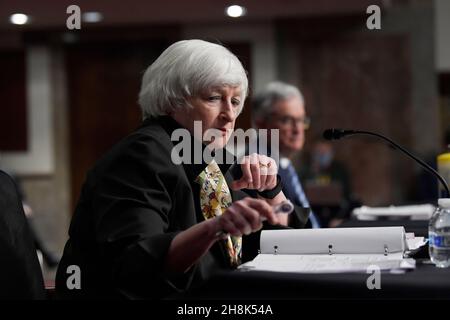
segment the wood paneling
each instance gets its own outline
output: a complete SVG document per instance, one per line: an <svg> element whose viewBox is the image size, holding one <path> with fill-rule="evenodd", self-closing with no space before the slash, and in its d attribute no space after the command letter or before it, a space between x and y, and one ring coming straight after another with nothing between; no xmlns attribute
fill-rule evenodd
<svg viewBox="0 0 450 320"><path fill-rule="evenodd" d="M370 130L384 134L407 147L411 145L411 98L411 87L412 79L410 67L410 47L407 35L376 35L354 32L359 16L352 19L321 19L287 23L281 27L288 40L297 44L299 65L299 85L305 96L307 113L312 117L312 125L308 134L303 154L307 154L314 141L326 128L341 128ZM355 138L334 142L337 158L346 164L351 172L353 189L360 200L369 205L382 205L398 203L407 197L412 180L414 164L399 153L388 148L385 143L369 138ZM310 28L301 28L307 24Z"/></svg>
<svg viewBox="0 0 450 320"><path fill-rule="evenodd" d="M244 130L251 128L251 106L250 106L252 87L251 81L250 81L252 73L251 66L251 47L249 43L225 43L224 45L239 58L244 68L247 72L247 75L249 79L249 90L250 96L248 96L245 102L242 112L239 116L236 121L235 128L241 128Z"/></svg>
<svg viewBox="0 0 450 320"><path fill-rule="evenodd" d="M67 52L67 63L70 106L69 118L70 124L70 154L71 172L72 204L76 203L86 174L90 167L114 144L129 133L140 124L142 116L137 102L142 75L146 68L166 46L165 42L154 42L151 46L147 45L126 43L116 44L109 43L84 45L77 47L71 47Z"/></svg>
<svg viewBox="0 0 450 320"><path fill-rule="evenodd" d="M18 51L8 51L0 52L0 135L0 151L26 151L28 146L27 139L27 119L26 96L25 56L24 52L22 50Z"/></svg>
<svg viewBox="0 0 450 320"><path fill-rule="evenodd" d="M409 128L412 124L409 116L411 112L410 89L411 76L409 71L408 44L405 38L401 36L367 37L349 36L330 39L303 41L299 44L301 67L301 82L307 104L307 109L313 120L310 137L318 136L327 128L344 128L374 131L385 135L406 146L411 145ZM352 184L357 195L365 204L380 205L398 203L408 190L407 177L411 177L413 164L401 154L389 148L381 141L363 137L356 137L345 141L336 141L334 145L339 159L348 165L352 175ZM313 144L308 138L307 148Z"/></svg>

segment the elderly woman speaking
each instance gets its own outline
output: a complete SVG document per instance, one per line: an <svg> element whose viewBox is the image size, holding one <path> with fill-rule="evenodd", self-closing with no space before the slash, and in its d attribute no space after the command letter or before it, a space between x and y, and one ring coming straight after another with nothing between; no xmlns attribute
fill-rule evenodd
<svg viewBox="0 0 450 320"><path fill-rule="evenodd" d="M64 298L161 298L187 289L208 278L215 270L236 267L240 262L243 236L261 230L263 219L270 224L288 225L288 217L274 213L273 206L286 200L281 190L274 159L254 153L240 161L242 177L234 181L229 171L231 164L213 160L194 161L197 153L184 150L193 159L177 165L173 158L175 143L171 138L175 130L187 130L194 144L200 141L200 153L206 148L221 149L227 143L248 92L248 81L242 65L235 55L221 45L198 40L178 41L166 49L144 74L139 98L144 120L140 127L113 147L88 173L70 227L68 240L56 277L57 294ZM240 189L252 190L254 197L248 197ZM194 129L196 123L201 125L201 130ZM212 130L215 134L207 134Z"/></svg>

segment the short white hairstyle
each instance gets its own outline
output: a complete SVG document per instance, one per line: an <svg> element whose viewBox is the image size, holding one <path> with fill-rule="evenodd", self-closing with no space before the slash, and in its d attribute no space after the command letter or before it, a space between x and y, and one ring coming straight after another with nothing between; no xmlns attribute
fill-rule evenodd
<svg viewBox="0 0 450 320"><path fill-rule="evenodd" d="M266 119L270 114L273 110L274 105L280 101L290 99L294 97L298 97L303 105L304 103L304 99L302 94L298 88L292 85L279 81L275 81L266 85L266 86L262 91L255 95L252 101L252 123L255 127L255 121L259 119Z"/></svg>
<svg viewBox="0 0 450 320"><path fill-rule="evenodd" d="M139 95L139 104L142 110L144 119L168 114L168 112L181 108L191 107L186 99L196 96L209 88L226 86L240 87L241 93L239 112L241 112L248 92L248 81L246 72L238 58L222 45L216 44L201 40L183 40L175 43L170 46L148 67L143 76L141 88Z"/></svg>

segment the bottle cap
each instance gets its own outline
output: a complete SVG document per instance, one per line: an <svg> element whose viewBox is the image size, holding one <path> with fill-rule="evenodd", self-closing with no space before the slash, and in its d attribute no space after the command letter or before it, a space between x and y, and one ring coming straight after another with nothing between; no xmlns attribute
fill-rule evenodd
<svg viewBox="0 0 450 320"><path fill-rule="evenodd" d="M448 164L450 164L450 152L446 153L445 153L438 155L437 159L438 163L445 164L443 163Z"/></svg>
<svg viewBox="0 0 450 320"><path fill-rule="evenodd" d="M439 199L438 200L438 205L441 207L446 208L450 208L450 198L441 198Z"/></svg>

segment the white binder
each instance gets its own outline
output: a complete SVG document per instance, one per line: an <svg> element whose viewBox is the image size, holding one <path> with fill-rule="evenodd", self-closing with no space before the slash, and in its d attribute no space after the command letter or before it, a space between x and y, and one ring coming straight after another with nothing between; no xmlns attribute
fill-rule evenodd
<svg viewBox="0 0 450 320"><path fill-rule="evenodd" d="M371 228L340 228L316 229L263 230L261 234L260 247L260 253L255 259L240 266L240 270L252 270L286 272L339 272L366 271L369 267L376 266L381 270L392 269L406 269L415 267L415 261L407 257L408 253L419 248L425 244L425 240L406 233L403 227L375 227Z"/></svg>

